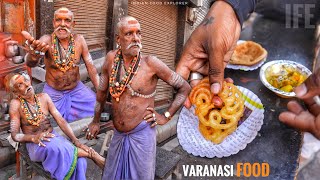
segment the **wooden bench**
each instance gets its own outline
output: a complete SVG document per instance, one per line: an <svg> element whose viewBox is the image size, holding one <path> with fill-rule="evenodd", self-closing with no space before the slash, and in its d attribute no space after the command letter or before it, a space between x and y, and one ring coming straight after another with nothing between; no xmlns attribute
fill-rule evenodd
<svg viewBox="0 0 320 180"><path fill-rule="evenodd" d="M43 169L43 167L41 163L31 161L26 148L25 143L21 143L18 149L19 154L20 168L20 172L19 172L21 179L27 179L29 173L27 172L30 171L34 171L39 175L45 178L50 179L51 179L51 174ZM18 172L17 173L18 175Z"/></svg>

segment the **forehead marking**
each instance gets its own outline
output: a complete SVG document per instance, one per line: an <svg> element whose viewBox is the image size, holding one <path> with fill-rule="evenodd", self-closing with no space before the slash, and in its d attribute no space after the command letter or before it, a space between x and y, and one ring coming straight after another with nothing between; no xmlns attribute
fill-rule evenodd
<svg viewBox="0 0 320 180"><path fill-rule="evenodd" d="M130 20L129 19L128 24L137 24L139 22L136 20Z"/></svg>

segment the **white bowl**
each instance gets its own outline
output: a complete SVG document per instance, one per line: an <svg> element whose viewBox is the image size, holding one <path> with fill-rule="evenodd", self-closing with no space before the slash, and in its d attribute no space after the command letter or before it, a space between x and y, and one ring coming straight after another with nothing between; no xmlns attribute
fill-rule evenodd
<svg viewBox="0 0 320 180"><path fill-rule="evenodd" d="M307 77L311 75L311 71L309 69L302 65L293 61L283 60L273 60L275 61L271 61L265 64L261 67L259 77L260 75L260 79L265 86L272 91L281 97L287 98L294 97L295 97L295 93L293 92L286 92L279 89L273 86L267 81L266 77L266 73L270 72L269 68L272 67L276 66L282 68L282 66L290 66L294 68L295 70L301 74L306 76Z"/></svg>

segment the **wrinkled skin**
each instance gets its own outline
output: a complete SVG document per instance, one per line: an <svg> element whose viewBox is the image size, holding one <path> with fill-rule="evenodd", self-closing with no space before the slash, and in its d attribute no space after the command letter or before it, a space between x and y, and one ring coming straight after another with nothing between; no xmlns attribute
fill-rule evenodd
<svg viewBox="0 0 320 180"><path fill-rule="evenodd" d="M12 139L17 142L30 142L35 143L45 148L46 146L42 141L48 141L56 135L52 134L53 128L50 123L49 114L51 114L63 132L68 136L78 149L78 157L87 157L92 159L96 162L98 166L102 168L105 160L96 152L87 146L83 144L77 139L72 130L70 126L56 109L50 97L46 93L42 93L38 95L38 100L40 104L42 114L40 121L39 126L34 126L29 123L23 110L21 107L21 103L19 99L16 98L11 101L10 106L9 112L10 116L10 126ZM35 94L29 78L18 74L17 74L8 81L12 81L13 87L8 88L17 96L19 96L24 99L31 107L36 105ZM31 113L35 113L37 111L30 107ZM22 133L20 132L20 128L22 129Z"/></svg>
<svg viewBox="0 0 320 180"><path fill-rule="evenodd" d="M141 94L147 95L151 94L155 91L158 80L161 79L173 87L177 90L176 96L167 111L172 115L180 108L190 91L190 86L183 78L173 71L164 63L159 59L154 56L141 54L140 66L130 85L135 91ZM120 97L118 103L114 97L112 98L113 124L116 129L121 132L128 132L135 128L139 124L143 121L150 123L151 128L157 125L162 125L168 122L168 119L162 114L157 113L154 109L154 105L155 97L145 98L137 96L132 96L127 87ZM123 65L125 69L128 69L132 59L140 52L140 46L142 38L141 35L140 23L133 17L128 17L120 21L122 25L119 27L116 41L121 47L124 62ZM107 54L105 63L102 67L102 73L100 79L99 88L97 92L97 99L94 119L89 125L89 129L86 135L87 139L95 138L100 129L99 122L102 110L103 104L105 104L109 87L109 78L112 73L112 67L117 50L113 50ZM121 70L120 74L120 79L125 76L125 72Z"/></svg>
<svg viewBox="0 0 320 180"><path fill-rule="evenodd" d="M97 71L94 65L85 40L83 36L78 34L74 34L75 48L75 57L73 66L68 71L64 72L58 69L57 65L53 62L53 47L51 35L44 35L38 41L33 37L26 31L22 31L22 34L29 44L26 46L28 53L26 62L29 67L35 67L39 62L41 58L44 58L44 61L46 69L46 74L45 79L47 84L57 90L69 90L75 88L80 80L80 73L79 69L80 63L80 58L82 57L88 72L88 74L95 88L98 88L99 78ZM59 41L63 48L65 49L60 52L68 50L69 40L70 35L73 31L75 24L73 20L73 14L69 11L58 11L55 15L53 21L54 33L58 37ZM34 52L39 51L46 54L43 56Z"/></svg>

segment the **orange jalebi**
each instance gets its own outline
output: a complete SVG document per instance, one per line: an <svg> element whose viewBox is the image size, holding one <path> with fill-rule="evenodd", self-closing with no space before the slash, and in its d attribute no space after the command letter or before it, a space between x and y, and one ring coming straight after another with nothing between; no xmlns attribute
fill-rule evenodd
<svg viewBox="0 0 320 180"><path fill-rule="evenodd" d="M244 101L238 88L231 83L224 82L222 90L218 95L221 99L224 105L220 108L216 108L212 102L213 95L210 91L210 86L208 78L204 78L198 85L193 88L189 96L191 103L196 106L195 112L199 119L199 128L202 135L207 139L217 144L221 143L227 136L236 130L239 119L242 117L244 110Z"/></svg>

